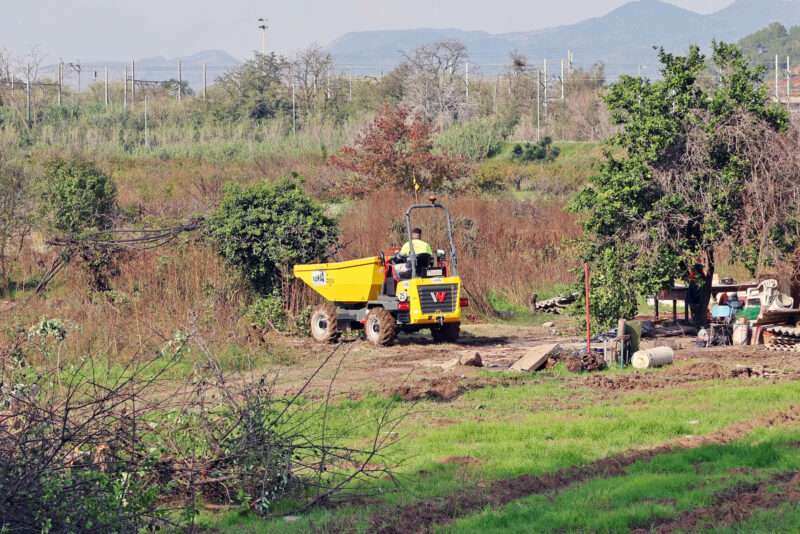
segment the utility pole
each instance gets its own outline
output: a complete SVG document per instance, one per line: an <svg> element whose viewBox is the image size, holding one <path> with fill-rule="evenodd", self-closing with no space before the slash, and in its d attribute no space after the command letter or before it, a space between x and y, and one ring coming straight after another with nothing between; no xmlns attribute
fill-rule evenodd
<svg viewBox="0 0 800 534"><path fill-rule="evenodd" d="M543 62L544 71L543 76L544 80L543 91L543 105L546 111L547 107L547 101L548 91L547 93L548 85L548 78L547 63L547 59L544 59Z"/></svg>
<svg viewBox="0 0 800 534"><path fill-rule="evenodd" d="M58 106L61 107L62 105L62 95L63 73L63 60L59 58L58 71Z"/></svg>
<svg viewBox="0 0 800 534"><path fill-rule="evenodd" d="M565 73L564 68L564 61L562 58L561 63L561 100L564 101L565 97L564 76Z"/></svg>
<svg viewBox="0 0 800 534"><path fill-rule="evenodd" d="M144 118L145 140L145 148L149 151L149 143L148 120L148 97L145 92L144 101Z"/></svg>
<svg viewBox="0 0 800 534"><path fill-rule="evenodd" d="M466 65L465 75L466 87L466 100L467 106L469 103L469 63L467 60Z"/></svg>
<svg viewBox="0 0 800 534"><path fill-rule="evenodd" d="M572 73L573 67L573 57L572 52L569 48L568 51L568 72Z"/></svg>
<svg viewBox="0 0 800 534"><path fill-rule="evenodd" d="M500 75L496 73L496 82L494 87L493 102L493 111L496 112L497 108L497 97L499 82Z"/></svg>
<svg viewBox="0 0 800 534"><path fill-rule="evenodd" d="M296 135L296 117L295 94L295 85L293 80L292 85L292 108L293 130L293 135Z"/></svg>
<svg viewBox="0 0 800 534"><path fill-rule="evenodd" d="M778 71L779 67L778 55L776 53L775 60L775 98L777 102L779 100L778 87L778 83L779 75Z"/></svg>
<svg viewBox="0 0 800 534"><path fill-rule="evenodd" d="M182 102L182 76L181 61L182 60L178 59L178 99L179 103Z"/></svg>
<svg viewBox="0 0 800 534"><path fill-rule="evenodd" d="M109 69L107 65L105 68L105 103L106 109L109 105Z"/></svg>
<svg viewBox="0 0 800 534"><path fill-rule="evenodd" d="M537 67L537 127L537 142L541 141L540 140L540 111L541 113L540 106L540 95L541 81L540 72Z"/></svg>
<svg viewBox="0 0 800 534"><path fill-rule="evenodd" d="M258 18L259 23L258 28L262 30L262 55L267 55L267 39L268 19L264 18Z"/></svg>
<svg viewBox="0 0 800 534"><path fill-rule="evenodd" d="M203 100L206 101L207 97L207 66L205 62L203 64Z"/></svg>
<svg viewBox="0 0 800 534"><path fill-rule="evenodd" d="M135 60L131 59L131 105L133 109L135 102Z"/></svg>
<svg viewBox="0 0 800 534"><path fill-rule="evenodd" d="M27 62L26 67L26 99L27 119L27 123L29 127L31 124L31 109L30 86L30 62Z"/></svg>
<svg viewBox="0 0 800 534"><path fill-rule="evenodd" d="M124 79L123 88L124 98L123 107L127 109L128 97L128 67L126 66L124 70Z"/></svg>
<svg viewBox="0 0 800 534"><path fill-rule="evenodd" d="M786 83L787 105L791 104L790 103L791 81L790 57L790 56L787 55L786 62L786 74L787 78Z"/></svg>

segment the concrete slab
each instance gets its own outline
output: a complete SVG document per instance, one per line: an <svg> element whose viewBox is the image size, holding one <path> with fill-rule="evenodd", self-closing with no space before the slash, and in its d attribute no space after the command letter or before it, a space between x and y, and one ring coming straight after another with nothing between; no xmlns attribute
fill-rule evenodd
<svg viewBox="0 0 800 534"><path fill-rule="evenodd" d="M525 355L512 365L509 369L517 371L534 371L544 366L550 355L559 349L560 345L556 343L537 346L528 350Z"/></svg>

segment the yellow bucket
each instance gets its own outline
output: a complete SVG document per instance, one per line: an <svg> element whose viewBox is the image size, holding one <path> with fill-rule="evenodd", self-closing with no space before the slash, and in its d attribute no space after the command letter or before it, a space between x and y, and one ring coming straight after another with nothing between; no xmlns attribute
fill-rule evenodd
<svg viewBox="0 0 800 534"><path fill-rule="evenodd" d="M294 270L294 275L302 280L329 301L345 303L363 303L376 299L384 278L383 270L378 257L367 258L333 263L295 265Z"/></svg>

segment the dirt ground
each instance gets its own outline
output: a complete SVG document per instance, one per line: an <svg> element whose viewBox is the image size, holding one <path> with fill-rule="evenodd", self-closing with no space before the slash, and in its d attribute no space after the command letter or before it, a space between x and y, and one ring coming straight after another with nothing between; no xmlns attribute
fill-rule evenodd
<svg viewBox="0 0 800 534"><path fill-rule="evenodd" d="M306 354L299 363L281 372L281 381L288 392L298 389L322 361L335 349L330 362L317 375L308 388L313 393L326 392L334 375L333 393L358 398L366 389L387 394L398 393L405 401L425 398L449 400L468 390L511 381L518 383L536 377L538 373L515 373L507 369L534 346L549 343L580 343L581 339L559 335L558 329L528 326L485 324L473 324L464 326L459 342L452 344L436 344L424 333L400 336L394 346L377 348L358 338L346 338L339 347L316 344L309 340L288 340L296 354ZM736 346L701 348L693 343L693 337L685 336L642 340L642 348L666 345L674 349L676 363L658 370L619 374L576 373L566 379L575 381L577 385L609 391L645 390L683 385L691 387L690 383L703 380L761 377L777 381L800 379L800 353L770 351L761 346ZM478 353L484 366L480 368L460 365L447 367L454 359ZM497 377L488 376L482 371L498 373Z"/></svg>

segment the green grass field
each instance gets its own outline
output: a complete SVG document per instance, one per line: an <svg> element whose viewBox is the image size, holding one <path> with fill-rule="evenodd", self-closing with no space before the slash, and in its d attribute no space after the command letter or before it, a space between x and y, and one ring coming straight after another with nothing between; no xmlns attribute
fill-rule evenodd
<svg viewBox="0 0 800 534"><path fill-rule="evenodd" d="M393 517L393 510L418 500L431 500L433 505L472 486L477 493L493 481L525 475L538 475L635 450L646 449L691 435L703 435L730 425L787 409L800 398L796 385L790 382L776 384L765 381L712 381L620 395L583 386L558 365L554 370L521 383L469 391L451 402L421 401L411 406L401 402L398 408L412 410L399 429L394 455L406 459L399 472L403 490L398 491L390 481L379 481L384 494L372 504L313 510L290 524L281 519L267 520L237 513L201 517L203 526L227 532L300 532L332 530L368 532L375 516ZM800 468L800 449L785 447L785 443L800 438L800 431L777 428L756 428L736 442L668 453L627 467L624 476L594 479L572 485L556 495L532 495L496 508L467 511L451 525L436 525L444 532L620 532L706 505L715 493L743 481L759 480L774 472ZM390 399L367 391L361 400L342 400L331 407L328 424L345 428L381 413ZM446 458L474 457L464 465L447 465ZM800 529L800 513L782 521ZM754 471L733 476L726 469L745 467ZM754 515L750 521L768 523L769 510L763 517ZM353 437L354 442L369 438L367 434ZM621 372L608 370L602 373L610 376Z"/></svg>

